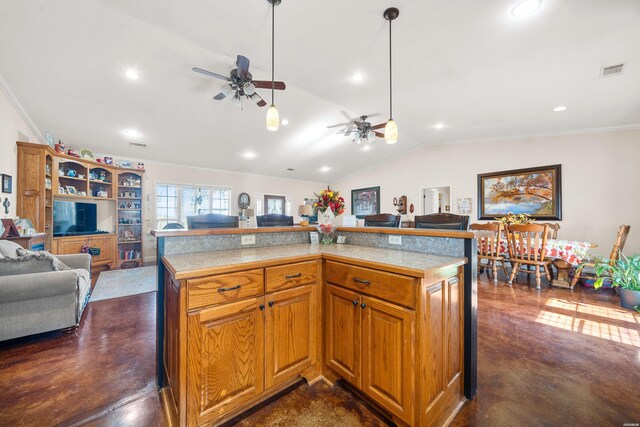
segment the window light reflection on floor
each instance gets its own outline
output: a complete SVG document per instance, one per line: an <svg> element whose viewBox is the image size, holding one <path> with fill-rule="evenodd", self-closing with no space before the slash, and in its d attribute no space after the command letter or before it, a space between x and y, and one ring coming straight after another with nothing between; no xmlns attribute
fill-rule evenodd
<svg viewBox="0 0 640 427"><path fill-rule="evenodd" d="M577 302L573 302L555 298L549 298L545 304L549 307L563 309L578 313L602 317L607 319L628 322L635 324L640 324L640 316L634 314L634 313L627 310L611 308Z"/></svg>
<svg viewBox="0 0 640 427"><path fill-rule="evenodd" d="M636 328L632 329L585 319L577 318L559 313L543 310L538 315L535 322L555 327L562 329L581 333L585 335L596 337L634 346L640 348L640 333Z"/></svg>

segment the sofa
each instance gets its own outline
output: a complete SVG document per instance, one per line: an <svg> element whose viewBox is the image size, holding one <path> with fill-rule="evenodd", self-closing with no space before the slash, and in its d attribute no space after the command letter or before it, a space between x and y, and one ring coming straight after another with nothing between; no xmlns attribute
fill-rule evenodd
<svg viewBox="0 0 640 427"><path fill-rule="evenodd" d="M45 252L39 253L28 252L19 257L18 250L22 248L14 242L0 239L0 341L46 332L77 327L91 293L91 255L82 253L78 254L53 256ZM13 258L11 260L1 258Z"/></svg>

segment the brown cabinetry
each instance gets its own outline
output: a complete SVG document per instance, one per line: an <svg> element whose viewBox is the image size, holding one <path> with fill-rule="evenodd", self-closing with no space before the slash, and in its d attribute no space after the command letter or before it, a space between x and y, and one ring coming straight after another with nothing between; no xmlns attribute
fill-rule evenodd
<svg viewBox="0 0 640 427"><path fill-rule="evenodd" d="M56 254L75 254L80 253L83 246L86 245L92 248L96 248L100 249L100 254L92 256L92 267L112 267L115 263L115 258L116 236L113 234L101 234L99 235L63 237L53 238L53 244L52 251Z"/></svg>

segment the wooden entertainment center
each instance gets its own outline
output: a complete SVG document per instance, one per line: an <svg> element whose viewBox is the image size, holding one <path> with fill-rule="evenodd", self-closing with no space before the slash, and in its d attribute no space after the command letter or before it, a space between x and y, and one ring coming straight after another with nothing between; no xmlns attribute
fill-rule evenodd
<svg viewBox="0 0 640 427"><path fill-rule="evenodd" d="M18 151L17 204L17 216L30 219L38 233L45 233L45 249L55 254L67 254L80 253L83 247L92 247L92 266L99 270L112 268L141 266L143 261L143 170L121 168L113 165L58 153L46 145L23 142L17 142ZM54 237L54 203L59 200L77 202L107 202L113 219L106 233L76 235L60 237Z"/></svg>

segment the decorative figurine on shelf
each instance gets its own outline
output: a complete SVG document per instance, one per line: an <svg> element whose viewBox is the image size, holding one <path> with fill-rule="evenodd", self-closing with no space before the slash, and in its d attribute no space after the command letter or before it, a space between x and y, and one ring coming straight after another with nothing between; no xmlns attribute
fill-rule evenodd
<svg viewBox="0 0 640 427"><path fill-rule="evenodd" d="M64 144L60 139L56 145L55 143L55 150L57 153L61 153L64 154L65 148Z"/></svg>
<svg viewBox="0 0 640 427"><path fill-rule="evenodd" d="M124 240L135 240L135 238L134 234L132 230L124 230L123 233Z"/></svg>
<svg viewBox="0 0 640 427"><path fill-rule="evenodd" d="M107 177L105 169L104 171L103 169L100 173L99 180L104 181L106 181Z"/></svg>
<svg viewBox="0 0 640 427"><path fill-rule="evenodd" d="M113 163L113 158L111 157L105 156L104 159L104 163L108 165L112 165Z"/></svg>
<svg viewBox="0 0 640 427"><path fill-rule="evenodd" d="M138 170L145 170L145 167L143 162L138 162L137 167Z"/></svg>
<svg viewBox="0 0 640 427"><path fill-rule="evenodd" d="M131 202L127 202L126 204L126 208L129 209L133 208L132 207L132 206Z"/></svg>
<svg viewBox="0 0 640 427"><path fill-rule="evenodd" d="M67 176L70 177L76 177L77 172L75 170L71 169L70 168L67 172Z"/></svg>
<svg viewBox="0 0 640 427"><path fill-rule="evenodd" d="M103 198L107 198L108 196L107 190L106 192L103 187L100 187L97 193L97 197Z"/></svg>
<svg viewBox="0 0 640 427"><path fill-rule="evenodd" d="M76 176L80 179L85 179L85 175L83 174L79 174Z"/></svg>
<svg viewBox="0 0 640 427"><path fill-rule="evenodd" d="M76 149L70 148L67 151L67 155L78 158L80 158L80 156Z"/></svg>
<svg viewBox="0 0 640 427"><path fill-rule="evenodd" d="M65 176L65 172L63 168L61 167L58 172L58 174L60 177L64 177Z"/></svg>

